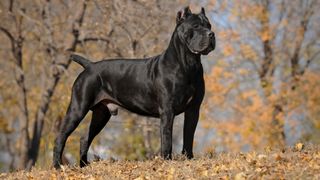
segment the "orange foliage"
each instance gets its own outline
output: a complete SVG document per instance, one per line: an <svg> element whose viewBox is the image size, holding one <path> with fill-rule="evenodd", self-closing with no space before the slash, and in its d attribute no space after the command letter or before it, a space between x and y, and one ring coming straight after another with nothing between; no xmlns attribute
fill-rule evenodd
<svg viewBox="0 0 320 180"><path fill-rule="evenodd" d="M210 94L206 103L207 104L206 108L218 108L233 109L233 111L236 115L224 121L215 121L215 123L209 123L215 118L211 116L207 123L203 123L203 128L214 128L218 133L218 137L222 139L219 143L215 138L212 143L222 145L230 151L237 151L241 150L241 147L246 144L255 149L261 149L268 146L273 146L275 140L272 134L280 130L279 126L284 124L285 113L283 111L276 114L275 119L279 119L280 125L273 124L274 106L280 102L286 101L287 115L291 112L294 112L303 105L305 110L304 112L311 121L316 129L320 129L320 96L319 92L320 88L320 73L307 71L302 77L295 90L291 90L291 83L283 84L283 85L286 90L279 94L273 93L266 97L260 95L258 89L251 89L245 90L239 93L231 104L225 101L228 99L226 95L231 85L222 83L225 77L226 71L223 67L213 67L210 75L206 76L206 87ZM240 135L240 139L234 138Z"/></svg>
<svg viewBox="0 0 320 180"><path fill-rule="evenodd" d="M227 46L226 44L223 50L223 54L226 56L229 56L233 54L234 54L234 49L231 44L227 44Z"/></svg>
<svg viewBox="0 0 320 180"><path fill-rule="evenodd" d="M257 55L255 51L251 45L247 44L241 44L240 47L241 52L243 52L245 58L250 59L256 59L257 57Z"/></svg>
<svg viewBox="0 0 320 180"><path fill-rule="evenodd" d="M297 109L302 108L304 113L307 115L307 119L312 123L315 128L319 130L320 128L320 93L319 95L320 87L320 73L318 72L307 71L301 78L298 84L297 83L297 88L294 90L286 89L288 90L284 93L288 100L287 105L288 103L288 108L292 111L296 110ZM303 107L300 106L303 105Z"/></svg>

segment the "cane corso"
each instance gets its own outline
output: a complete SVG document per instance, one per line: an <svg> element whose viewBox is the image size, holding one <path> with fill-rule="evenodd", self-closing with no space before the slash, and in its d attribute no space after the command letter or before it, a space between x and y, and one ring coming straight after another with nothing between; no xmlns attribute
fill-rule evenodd
<svg viewBox="0 0 320 180"><path fill-rule="evenodd" d="M193 14L188 6L182 11L178 11L176 19L176 26L167 49L159 55L144 59L118 59L102 60L98 62L93 62L81 56L73 54L70 58L81 65L84 69L77 78L74 83L72 89L71 101L59 133L55 141L53 156L53 167L60 168L61 163L61 158L66 141L68 137L75 129L90 109L93 113L89 131L85 137L81 138L80 147L80 167L87 165L87 153L90 145L95 136L100 132L107 123L111 116L117 114L117 108L121 107L137 114L152 117L160 118L161 152L161 156L166 159L171 159L172 147L172 133L174 116L184 112L183 148L181 152L189 158L193 158L193 139L199 116L199 109L204 96L205 88L203 74L203 68L201 62L201 55L206 55L215 48L215 34L211 30L211 25L206 17L204 7L199 14Z"/></svg>

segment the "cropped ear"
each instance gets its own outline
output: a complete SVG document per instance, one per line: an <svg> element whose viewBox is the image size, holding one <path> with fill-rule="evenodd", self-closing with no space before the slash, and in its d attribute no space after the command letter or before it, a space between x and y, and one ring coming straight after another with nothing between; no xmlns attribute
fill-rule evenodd
<svg viewBox="0 0 320 180"><path fill-rule="evenodd" d="M205 11L204 7L201 7L201 14L205 15Z"/></svg>
<svg viewBox="0 0 320 180"><path fill-rule="evenodd" d="M186 17L190 16L192 13L189 7L190 6L188 6L184 8L184 11L183 16Z"/></svg>
<svg viewBox="0 0 320 180"><path fill-rule="evenodd" d="M182 20L182 11L178 11L176 17L176 24L180 24Z"/></svg>
<svg viewBox="0 0 320 180"><path fill-rule="evenodd" d="M192 13L189 7L190 6L188 6L184 8L183 13L182 11L178 11L176 18L176 23L179 24L189 16L193 14Z"/></svg>

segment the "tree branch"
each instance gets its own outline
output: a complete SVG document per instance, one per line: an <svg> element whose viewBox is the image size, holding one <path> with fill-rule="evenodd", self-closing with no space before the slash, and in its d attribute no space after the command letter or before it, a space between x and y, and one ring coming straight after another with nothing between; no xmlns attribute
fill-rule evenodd
<svg viewBox="0 0 320 180"><path fill-rule="evenodd" d="M79 29L82 25L87 6L87 0L84 0L82 6L82 10L79 15L78 18L75 19L75 21L72 26L72 33L74 37L74 40L70 48L67 49L67 51L75 51L76 47L79 42L79 38L80 32L79 34ZM71 61L68 57L67 66L70 64Z"/></svg>
<svg viewBox="0 0 320 180"><path fill-rule="evenodd" d="M10 0L9 3L9 12L12 12L13 8L13 6L14 0Z"/></svg>
<svg viewBox="0 0 320 180"><path fill-rule="evenodd" d="M84 42L95 41L93 42L97 41L100 41L108 43L110 43L110 40L108 38L98 37L86 37L86 38L79 40L78 39L78 43Z"/></svg>
<svg viewBox="0 0 320 180"><path fill-rule="evenodd" d="M303 69L301 70L300 75L303 75L304 74L306 70L310 65L316 58L320 53L320 50L316 52L312 57L307 60L305 65Z"/></svg>
<svg viewBox="0 0 320 180"><path fill-rule="evenodd" d="M266 82L266 77L271 68L271 64L273 63L273 53L272 44L273 36L271 37L267 37L267 39L263 40L263 50L264 56L260 71L259 73L261 83L262 81L262 85L263 87ZM270 24L269 20L268 9L270 4L268 0L267 0L262 3L263 11L263 12L266 17L266 18L260 20L261 25L262 27L262 31L266 31L269 33L271 33Z"/></svg>
<svg viewBox="0 0 320 180"><path fill-rule="evenodd" d="M297 80L298 78L297 76L302 73L299 73L300 69L299 68L299 63L300 51L305 38L305 35L308 29L308 25L311 17L313 13L312 7L309 7L312 9L307 8L304 13L303 16L302 20L300 22L300 26L301 30L300 34L297 35L297 38L293 55L291 58L290 63L291 61L291 74L294 79Z"/></svg>
<svg viewBox="0 0 320 180"><path fill-rule="evenodd" d="M9 38L11 45L12 50L15 50L15 41L16 41L12 34L5 28L1 26L0 25L0 30Z"/></svg>

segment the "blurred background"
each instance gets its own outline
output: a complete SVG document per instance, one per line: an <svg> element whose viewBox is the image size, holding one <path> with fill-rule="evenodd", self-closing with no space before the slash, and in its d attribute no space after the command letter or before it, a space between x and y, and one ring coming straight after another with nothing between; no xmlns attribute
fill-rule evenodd
<svg viewBox="0 0 320 180"><path fill-rule="evenodd" d="M65 113L69 102L73 82L82 69L78 64L69 62L69 52L79 52L96 61L104 58L123 57L146 57L158 54L165 50L175 27L176 12L189 4L194 13L198 13L203 6L216 34L217 44L216 50L201 59L205 70L206 94L201 110L201 115L194 142L196 156L219 152L259 151L268 148L280 148L300 142L316 144L320 142L320 0L202 0L198 1L186 0L121 0L81 0L77 1L61 0L34 0L30 1L2 0L0 4L0 153L0 172L29 168L34 165L38 167L51 167L53 142ZM89 151L89 160L105 159L143 160L154 157L159 151L159 120L138 116L121 109L119 115L112 118L104 129L95 139ZM63 158L64 162L70 164L79 163L79 139L88 130L91 114L90 112L68 140ZM175 118L173 151L178 154L182 148L183 115Z"/></svg>

